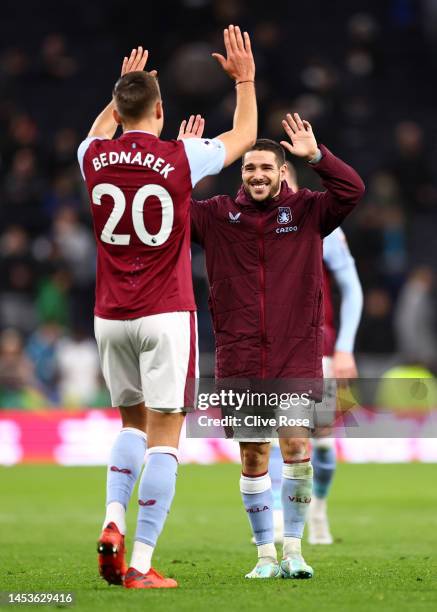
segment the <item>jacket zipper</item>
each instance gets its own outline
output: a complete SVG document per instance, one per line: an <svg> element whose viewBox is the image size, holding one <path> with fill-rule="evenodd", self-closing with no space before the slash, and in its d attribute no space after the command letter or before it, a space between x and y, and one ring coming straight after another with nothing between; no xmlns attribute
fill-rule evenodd
<svg viewBox="0 0 437 612"><path fill-rule="evenodd" d="M258 222L258 248L260 264L259 267L259 276L261 293L260 308L260 321L261 343L261 379L264 379L266 375L267 347L266 326L265 301L265 265L264 230L264 217L263 213L259 213Z"/></svg>

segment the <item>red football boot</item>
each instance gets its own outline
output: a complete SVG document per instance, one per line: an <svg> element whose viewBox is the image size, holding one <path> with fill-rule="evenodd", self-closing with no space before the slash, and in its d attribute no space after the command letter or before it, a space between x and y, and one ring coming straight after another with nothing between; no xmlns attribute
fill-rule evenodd
<svg viewBox="0 0 437 612"><path fill-rule="evenodd" d="M99 573L109 584L122 585L127 570L127 566L125 560L125 552L124 537L113 522L110 522L102 532L97 545Z"/></svg>
<svg viewBox="0 0 437 612"><path fill-rule="evenodd" d="M131 566L127 571L124 582L124 586L127 588L141 589L154 588L173 588L178 586L178 583L173 579L164 577L152 568L145 574L139 572Z"/></svg>

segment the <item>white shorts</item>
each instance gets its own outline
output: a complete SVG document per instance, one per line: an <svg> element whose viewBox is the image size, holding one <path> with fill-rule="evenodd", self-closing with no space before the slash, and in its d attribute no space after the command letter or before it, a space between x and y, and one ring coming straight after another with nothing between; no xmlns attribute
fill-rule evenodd
<svg viewBox="0 0 437 612"><path fill-rule="evenodd" d="M195 400L195 382L198 376L197 318L195 312L172 312L147 316L131 320L110 320L94 316L94 328L103 374L111 396L112 407L128 407L144 401L147 408L164 412L181 412L193 407Z"/></svg>

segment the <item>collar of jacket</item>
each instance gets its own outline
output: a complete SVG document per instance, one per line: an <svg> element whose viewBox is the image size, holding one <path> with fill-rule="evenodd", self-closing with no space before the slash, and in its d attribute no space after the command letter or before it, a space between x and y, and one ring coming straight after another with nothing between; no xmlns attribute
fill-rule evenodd
<svg viewBox="0 0 437 612"><path fill-rule="evenodd" d="M242 184L235 199L236 203L243 207L259 210L263 210L267 208L275 208L287 201L295 194L288 186L285 180L281 184L281 189L279 193L276 197L259 202L254 201L246 191Z"/></svg>

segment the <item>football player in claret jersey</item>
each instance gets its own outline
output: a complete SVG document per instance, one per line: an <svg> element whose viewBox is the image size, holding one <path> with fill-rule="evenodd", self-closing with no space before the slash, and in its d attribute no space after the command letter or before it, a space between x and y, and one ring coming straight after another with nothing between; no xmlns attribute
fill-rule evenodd
<svg viewBox="0 0 437 612"><path fill-rule="evenodd" d="M197 346L195 304L192 286L190 258L190 203L192 187L205 176L215 174L238 158L256 139L257 113L254 82L255 68L248 35L232 25L224 31L225 55L213 54L226 73L235 81L236 101L233 129L213 139L163 141L159 138L164 122L163 104L155 73L144 72L148 54L139 46L123 61L122 75L115 85L111 102L96 119L87 138L79 147L78 160L88 189L97 245L97 270L95 316L95 332L104 376L111 395L112 406L119 408L123 427L111 451L107 474L106 514L98 546L100 574L111 584L124 584L128 588L161 588L177 586L176 580L164 578L151 567L152 554L170 508L175 490L179 437L186 410L192 406L194 398L189 383L197 374ZM126 568L124 542L126 529L125 512L135 484L141 472L147 448L148 458L139 483L138 520L130 567ZM118 124L122 125L123 135L113 140ZM201 122L200 116L190 119L191 126Z"/></svg>

